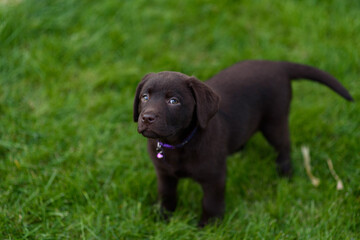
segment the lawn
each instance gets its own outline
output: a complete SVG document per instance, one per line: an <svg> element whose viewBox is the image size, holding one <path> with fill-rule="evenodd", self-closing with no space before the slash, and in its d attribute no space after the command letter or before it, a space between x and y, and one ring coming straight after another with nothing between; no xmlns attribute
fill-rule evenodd
<svg viewBox="0 0 360 240"><path fill-rule="evenodd" d="M360 0L303 0L226 1L106 0L101 1L79 0L0 0L0 239L259 239L360 239L360 81ZM350 104L324 86L308 81L293 82L294 94L290 118L292 141L292 155L295 171L294 178L290 181L277 177L274 160L275 153L260 134L254 136L242 152L229 157L226 196L226 215L221 224L200 229L196 227L200 212L201 191L199 186L190 180L182 180L179 189L179 202L177 210L169 223L162 222L158 214L155 172L146 152L146 139L137 133L136 124L132 122L132 105L136 85L145 73L166 70L180 71L205 80L227 66L244 59L288 60L316 66L332 74L350 91L356 102ZM300 149L302 145L308 145L311 151L313 174L321 179L320 187L313 187L306 174ZM326 163L327 158L331 158L337 173L344 183L344 190L338 191Z"/></svg>

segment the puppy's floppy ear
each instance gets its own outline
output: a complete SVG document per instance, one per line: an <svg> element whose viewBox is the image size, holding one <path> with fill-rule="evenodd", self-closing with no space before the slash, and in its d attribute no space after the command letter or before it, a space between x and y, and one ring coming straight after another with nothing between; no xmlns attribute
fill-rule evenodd
<svg viewBox="0 0 360 240"><path fill-rule="evenodd" d="M133 109L133 118L134 122L137 122L138 120L139 115L139 111L138 107L140 99L139 96L143 86L145 83L153 73L148 73L143 77L141 81L138 85L136 91L134 102Z"/></svg>
<svg viewBox="0 0 360 240"><path fill-rule="evenodd" d="M189 85L193 92L195 98L196 104L196 109L197 119L200 127L204 129L207 125L209 120L216 114L219 109L220 97L208 86L204 83L194 77L191 77L187 80L189 81Z"/></svg>

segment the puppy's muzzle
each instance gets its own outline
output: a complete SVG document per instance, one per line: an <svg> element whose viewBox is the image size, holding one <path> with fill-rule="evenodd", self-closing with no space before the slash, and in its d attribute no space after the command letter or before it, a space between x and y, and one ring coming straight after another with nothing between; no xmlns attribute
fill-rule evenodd
<svg viewBox="0 0 360 240"><path fill-rule="evenodd" d="M156 120L156 115L151 113L144 113L142 114L141 115L141 122L147 125L149 125L155 122Z"/></svg>

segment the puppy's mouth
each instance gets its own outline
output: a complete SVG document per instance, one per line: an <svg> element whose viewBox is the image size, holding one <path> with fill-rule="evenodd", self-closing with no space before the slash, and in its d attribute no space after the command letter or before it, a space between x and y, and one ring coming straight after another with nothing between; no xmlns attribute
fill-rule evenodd
<svg viewBox="0 0 360 240"><path fill-rule="evenodd" d="M145 129L146 130L144 130L140 132L138 133L141 133L144 137L148 138L152 138L155 139L159 138L159 135L153 131Z"/></svg>
<svg viewBox="0 0 360 240"><path fill-rule="evenodd" d="M170 137L174 134L172 133L161 133L155 130L150 129L147 127L138 127L138 132L143 135L143 136L147 138L158 139L162 139Z"/></svg>

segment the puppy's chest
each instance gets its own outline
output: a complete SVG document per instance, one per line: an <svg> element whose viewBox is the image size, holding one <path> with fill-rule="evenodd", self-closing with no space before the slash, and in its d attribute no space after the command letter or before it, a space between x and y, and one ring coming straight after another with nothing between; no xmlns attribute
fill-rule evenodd
<svg viewBox="0 0 360 240"><path fill-rule="evenodd" d="M179 178L192 178L196 173L196 169L193 165L192 162L194 161L191 156L188 156L188 154L178 154L170 152L166 153L165 151L164 158L160 159L156 159L157 163L156 164L164 170L173 175Z"/></svg>
<svg viewBox="0 0 360 240"><path fill-rule="evenodd" d="M191 172L184 168L177 168L179 169L174 169L173 174L174 175L178 178L190 178L194 175Z"/></svg>

